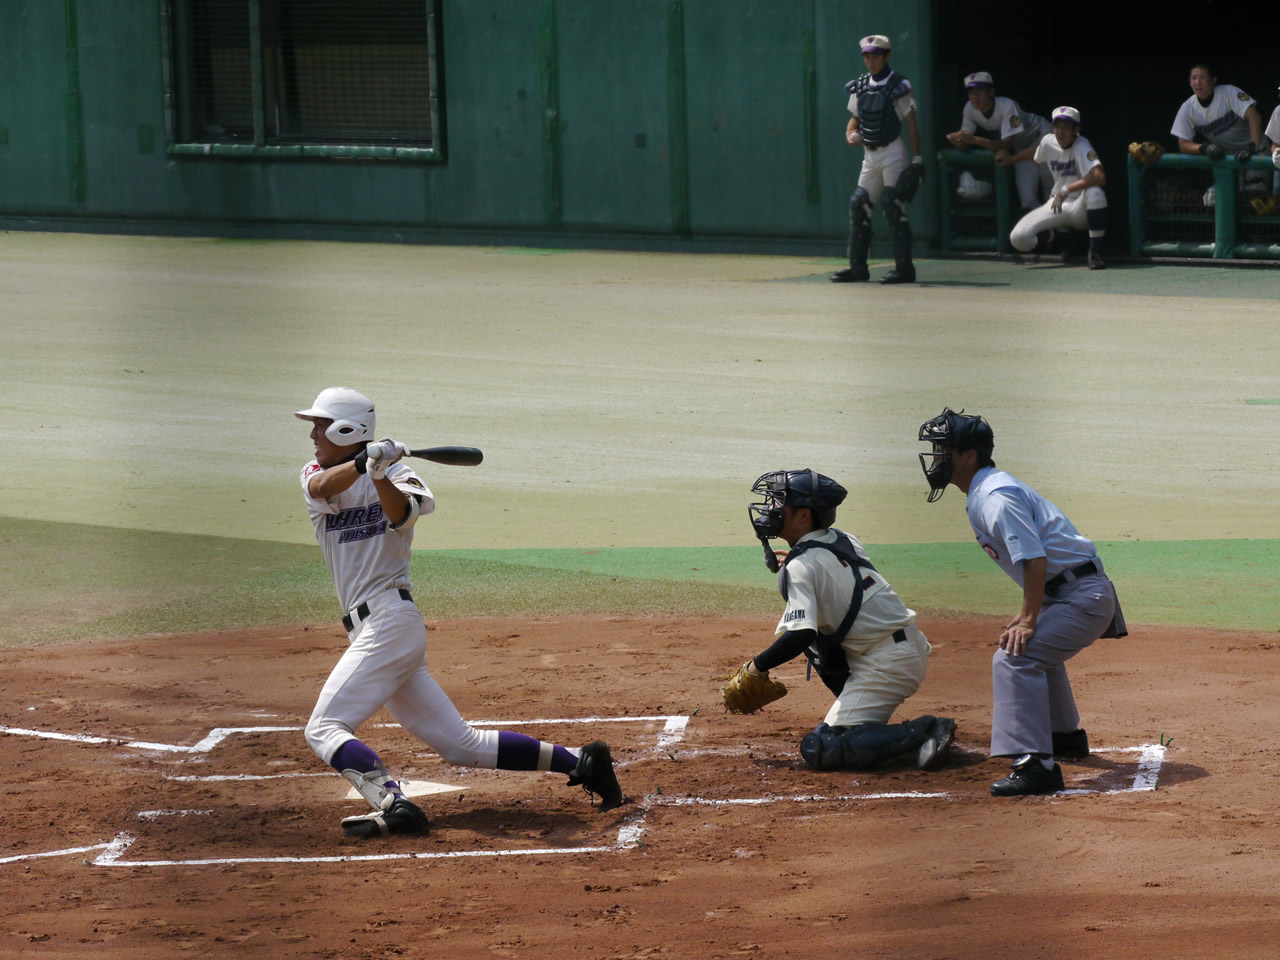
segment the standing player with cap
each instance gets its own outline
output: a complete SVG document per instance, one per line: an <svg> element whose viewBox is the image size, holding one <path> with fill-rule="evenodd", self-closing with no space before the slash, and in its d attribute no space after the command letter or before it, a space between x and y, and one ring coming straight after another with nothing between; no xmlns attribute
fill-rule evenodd
<svg viewBox="0 0 1280 960"><path fill-rule="evenodd" d="M1014 758L1010 774L990 787L993 797L1049 793L1065 789L1061 768L1052 758L1082 759L1090 753L1064 663L1099 638L1128 635L1112 582L1106 577L1094 543L1080 534L1059 508L1008 473L997 470L992 457L995 436L985 419L946 409L920 426L919 440L931 444L931 452L918 455L930 487L928 502L937 501L951 483L967 495L966 511L977 540L987 554L1022 588L1022 606L1000 635L992 663L993 705L991 755Z"/></svg>
<svg viewBox="0 0 1280 960"><path fill-rule="evenodd" d="M871 240L871 214L876 203L884 197L884 213L890 232L896 266L879 279L882 284L911 283L917 278L912 260L912 235L907 208L925 174L916 115L916 103L909 80L889 67L891 41L885 35L864 36L860 44L867 73L844 86L849 95L848 108L850 115L844 139L852 147L863 146L865 151L857 186L850 199L849 267L830 276L832 282L864 282L869 280L867 261ZM904 128L911 142L910 153L901 135Z"/></svg>
<svg viewBox="0 0 1280 960"><path fill-rule="evenodd" d="M996 95L992 75L984 70L967 75L964 81L968 102L962 111L962 128L946 136L955 148L963 150L976 147L994 151L998 163L1002 154L1007 156L1035 145L1051 131L1049 122L1039 115L1023 110L1015 100ZM1021 205L1025 210L1039 206L1041 191L1047 193L1051 187L1052 177L1047 167L1028 159L1014 165L1015 180Z"/></svg>
<svg viewBox="0 0 1280 960"><path fill-rule="evenodd" d="M765 499L748 507L753 529L764 548L767 567L778 574L779 588L786 606L771 646L744 664L721 691L730 712L748 713L786 694L785 686L768 678L768 671L804 653L836 698L823 723L802 739L799 752L812 770L865 769L899 754L915 753L918 768L932 770L941 765L955 737L956 723L948 718L925 716L892 725L887 722L898 707L918 690L925 676L930 645L916 624L916 616L875 568L859 540L831 525L847 491L832 479L809 469L764 473L751 488ZM769 540L783 537L791 548L780 566Z"/></svg>
<svg viewBox="0 0 1280 960"><path fill-rule="evenodd" d="M310 408L296 412L297 417L311 422L315 456L300 472L304 498L342 607L349 646L328 677L305 729L305 737L317 755L352 783L374 812L342 820L344 834L354 837L428 833L428 816L407 798L378 755L355 735L355 730L384 705L404 729L437 751L447 763L471 767L549 771L569 775L569 785L579 784L602 798L602 812L625 803L607 745L598 741L576 750L507 731L479 730L467 724L431 674L425 660L426 630L410 593L408 572L414 524L435 509L434 497L410 467L398 461L408 453L404 444L383 438L380 458L369 457L366 448L375 435L375 406L367 396L345 387L323 389Z"/></svg>
<svg viewBox="0 0 1280 960"><path fill-rule="evenodd" d="M1192 66L1189 81L1193 94L1179 108L1170 132L1178 139L1180 153L1202 155L1212 160L1220 160L1229 154L1242 164L1263 149L1263 122L1255 100L1238 87L1228 84L1218 84L1214 69L1204 62ZM1263 171L1245 171L1243 184L1253 192L1266 192L1267 178Z"/></svg>
<svg viewBox="0 0 1280 960"><path fill-rule="evenodd" d="M1091 143L1079 134L1080 114L1075 107L1059 106L1052 113L1053 131L1033 147L1029 147L1003 161L1017 164L1028 158L1047 165L1055 178L1051 198L1044 204L1022 217L1011 232L1010 241L1014 248L1023 253L1042 253L1051 250L1054 231L1064 229L1088 232L1088 268L1106 269L1099 248L1107 226L1107 199L1103 187L1106 183L1105 171Z"/></svg>

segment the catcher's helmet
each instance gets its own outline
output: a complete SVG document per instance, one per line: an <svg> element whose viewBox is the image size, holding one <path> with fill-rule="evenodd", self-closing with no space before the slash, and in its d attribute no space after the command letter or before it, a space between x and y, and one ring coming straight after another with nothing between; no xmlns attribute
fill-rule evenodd
<svg viewBox="0 0 1280 960"><path fill-rule="evenodd" d="M297 418L314 421L325 418L333 421L325 430L326 437L333 443L340 446L347 446L374 440L375 414L373 401L360 392L344 387L331 387L322 390L311 407L294 413Z"/></svg>
<svg viewBox="0 0 1280 960"><path fill-rule="evenodd" d="M833 479L809 469L788 471L775 471L761 475L752 486L752 492L763 495L764 502L749 505L749 516L755 533L762 541L779 536L782 528L784 506L807 507L812 511L815 524L818 528L829 527L834 522L837 508L847 496L847 490Z"/></svg>
<svg viewBox="0 0 1280 960"><path fill-rule="evenodd" d="M990 425L981 417L953 411L945 406L942 413L922 424L919 431L919 441L932 443L931 453L919 453L921 465L931 488L927 502L934 502L941 497L950 481L953 467L951 453L976 449L984 460L990 460L994 445L994 436Z"/></svg>

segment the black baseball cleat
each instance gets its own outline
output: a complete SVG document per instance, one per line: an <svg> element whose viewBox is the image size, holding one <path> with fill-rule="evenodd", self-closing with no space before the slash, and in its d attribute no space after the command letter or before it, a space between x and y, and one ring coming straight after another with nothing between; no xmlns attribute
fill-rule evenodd
<svg viewBox="0 0 1280 960"><path fill-rule="evenodd" d="M914 270L906 271L901 271L894 269L888 272L879 279L880 284L891 284L912 283L916 281L916 274Z"/></svg>
<svg viewBox="0 0 1280 960"><path fill-rule="evenodd" d="M1015 761L1009 775L1005 778L992 784L990 790L991 795L997 797L1007 797L1055 793L1065 788L1061 767L1055 763L1051 770L1045 768L1038 757L1028 754Z"/></svg>
<svg viewBox="0 0 1280 960"><path fill-rule="evenodd" d="M342 819L342 828L345 835L352 838L367 838L394 835L426 835L429 831L428 815L402 795L392 795L386 809L368 814L349 817Z"/></svg>
<svg viewBox="0 0 1280 960"><path fill-rule="evenodd" d="M850 267L837 272L831 275L829 279L834 283L867 282L870 278L869 270L865 265L857 268Z"/></svg>
<svg viewBox="0 0 1280 960"><path fill-rule="evenodd" d="M627 802L615 774L609 747L603 741L595 741L581 748L575 771L569 778L567 786L582 785L587 792L602 798L597 810L604 812L618 807Z"/></svg>
<svg viewBox="0 0 1280 960"><path fill-rule="evenodd" d="M934 722L925 741L918 750L917 763L919 769L929 771L938 769L944 762L951 746L954 743L957 725L953 719L941 717L937 717Z"/></svg>
<svg viewBox="0 0 1280 960"><path fill-rule="evenodd" d="M1056 732L1052 734L1053 752L1054 756L1062 760L1079 762L1091 756L1086 732L1083 728L1068 732Z"/></svg>
<svg viewBox="0 0 1280 960"><path fill-rule="evenodd" d="M1087 264L1089 269L1094 270L1106 269L1106 264L1098 251L1091 247L1088 252L1088 257Z"/></svg>

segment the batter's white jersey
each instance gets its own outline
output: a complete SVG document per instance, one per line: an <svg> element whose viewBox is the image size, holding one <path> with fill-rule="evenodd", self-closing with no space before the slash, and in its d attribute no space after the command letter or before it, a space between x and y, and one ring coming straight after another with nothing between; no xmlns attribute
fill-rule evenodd
<svg viewBox="0 0 1280 960"><path fill-rule="evenodd" d="M980 129L988 135L988 139L1003 140L1013 137L1012 153L1020 152L1051 131L1051 126L1045 118L1023 110L1018 103L1010 98L997 96L994 100L991 115L985 115L970 102L963 108L961 130L974 134Z"/></svg>
<svg viewBox="0 0 1280 960"><path fill-rule="evenodd" d="M322 469L314 459L302 468L301 479L306 504L327 564L332 574L340 605L345 614L361 603L390 588L410 589L408 570L413 534L412 526L404 530L395 529L385 517L372 479L364 473L346 490L333 497L319 500L311 495L308 488L310 478ZM398 489L420 499L420 516L433 512L435 505L431 492L408 465L397 463L388 468L387 475Z"/></svg>
<svg viewBox="0 0 1280 960"><path fill-rule="evenodd" d="M1054 189L1061 185L1074 182L1080 179L1090 170L1101 164L1090 142L1085 137L1077 136L1070 147L1064 150L1059 144L1054 134L1050 133L1042 138L1034 154L1034 161L1047 164L1054 176Z"/></svg>
<svg viewBox="0 0 1280 960"><path fill-rule="evenodd" d="M839 627L850 607L853 597L855 575L864 580L864 592L862 605L846 638L845 647L856 646L858 641L875 641L915 622L916 613L908 608L885 579L878 572L865 568L850 570L830 549L808 549L786 565L787 605L775 632L778 637L787 631L814 630L822 634L832 633ZM844 537L859 557L869 560L867 552L856 538L835 528L806 533L796 544L811 540L833 544L838 537Z"/></svg>
<svg viewBox="0 0 1280 960"><path fill-rule="evenodd" d="M1227 84L1220 84L1215 87L1212 99L1206 108L1194 94L1182 104L1176 116L1171 132L1174 136L1192 142L1198 134L1206 141L1217 145L1231 153L1248 147L1251 140L1249 124L1244 118L1246 110L1255 104L1255 100L1237 87Z"/></svg>

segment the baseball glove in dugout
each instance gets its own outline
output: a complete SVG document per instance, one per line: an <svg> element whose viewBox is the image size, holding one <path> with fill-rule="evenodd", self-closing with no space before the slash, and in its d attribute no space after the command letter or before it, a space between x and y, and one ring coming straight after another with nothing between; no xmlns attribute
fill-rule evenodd
<svg viewBox="0 0 1280 960"><path fill-rule="evenodd" d="M766 676L755 676L748 671L749 661L742 665L721 689L722 698L728 711L735 714L748 714L756 712L764 706L785 696L787 692L785 685Z"/></svg>
<svg viewBox="0 0 1280 960"><path fill-rule="evenodd" d="M1149 167L1159 160L1165 153L1165 149L1157 142L1148 140L1141 142L1132 142L1128 148L1129 153L1141 167Z"/></svg>

